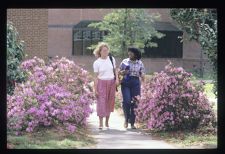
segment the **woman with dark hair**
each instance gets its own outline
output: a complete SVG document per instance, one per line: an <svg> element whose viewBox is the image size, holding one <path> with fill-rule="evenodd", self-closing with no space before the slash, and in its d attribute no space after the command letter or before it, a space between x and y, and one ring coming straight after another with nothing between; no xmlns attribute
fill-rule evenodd
<svg viewBox="0 0 225 154"><path fill-rule="evenodd" d="M145 69L143 64L141 60L141 51L137 48L133 47L129 47L128 50L128 58L125 59L121 62L119 70L119 75L122 75L123 77L122 81L121 82L121 89L123 98L123 102L122 103L125 119L124 127L126 128L128 127L128 123L130 123L132 129L136 129L136 127L134 125L135 121L135 117L134 108L136 107L135 104L135 100L136 102L135 96L141 95L140 94L140 85L141 87L140 79L140 77L143 83L145 78L144 76L145 74Z"/></svg>

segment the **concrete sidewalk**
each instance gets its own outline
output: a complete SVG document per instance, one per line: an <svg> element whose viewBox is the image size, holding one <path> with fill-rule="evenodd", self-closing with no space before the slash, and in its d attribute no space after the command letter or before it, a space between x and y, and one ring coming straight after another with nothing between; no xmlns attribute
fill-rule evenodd
<svg viewBox="0 0 225 154"><path fill-rule="evenodd" d="M160 140L156 140L151 137L152 136L146 135L138 129L134 130L130 129L130 125L129 124L128 129L123 128L124 119L118 112L114 111L110 116L109 124L110 128L109 129L103 128L103 130L99 130L98 127L99 123L97 114L95 110L96 106L94 105L93 104L94 113L89 117L88 121L90 129L92 133L92 135L95 139L97 143L96 147L92 147L92 148L97 149L177 149L174 146L169 144L164 141ZM105 123L105 118L104 121Z"/></svg>

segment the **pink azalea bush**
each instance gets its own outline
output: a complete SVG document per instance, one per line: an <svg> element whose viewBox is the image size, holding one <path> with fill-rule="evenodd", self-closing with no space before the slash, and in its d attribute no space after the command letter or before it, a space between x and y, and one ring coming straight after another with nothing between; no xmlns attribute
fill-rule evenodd
<svg viewBox="0 0 225 154"><path fill-rule="evenodd" d="M74 132L77 127L85 127L87 118L92 111L89 105L93 102L94 98L91 86L89 84L91 80L90 79L88 72L77 65L72 61L65 58L56 58L51 61L47 66L42 59L35 57L34 58L23 62L20 67L29 75L27 81L21 84L16 84L15 91L12 96L7 95L7 128L17 133L21 133L23 131L32 132L41 127L45 127L62 126L70 132Z"/></svg>
<svg viewBox="0 0 225 154"><path fill-rule="evenodd" d="M138 99L138 106L135 110L136 118L137 122L145 124L148 129L157 131L168 130L176 130L193 129L206 126L215 126L216 122L215 119L215 115L212 109L206 96L203 92L203 84L202 82L194 84L190 80L192 75L191 73L187 73L182 67L176 68L171 63L165 66L165 70L158 73L154 73L153 77L147 81L145 85L141 88L141 97L137 97Z"/></svg>

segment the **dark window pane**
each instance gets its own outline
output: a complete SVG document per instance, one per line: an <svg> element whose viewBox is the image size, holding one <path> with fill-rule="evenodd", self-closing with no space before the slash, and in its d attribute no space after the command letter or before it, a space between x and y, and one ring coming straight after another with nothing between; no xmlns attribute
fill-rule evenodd
<svg viewBox="0 0 225 154"><path fill-rule="evenodd" d="M182 58L183 46L183 45L178 37L182 35L182 32L168 31L159 31L165 34L167 35L164 38L160 39L152 39L152 41L157 43L158 45L158 47L153 48L149 47L145 47L143 57L160 58Z"/></svg>
<svg viewBox="0 0 225 154"><path fill-rule="evenodd" d="M74 41L79 40L83 39L82 38L82 31L81 30L78 30L74 31Z"/></svg>
<svg viewBox="0 0 225 154"><path fill-rule="evenodd" d="M83 33L83 39L88 40L92 39L91 38L91 31L89 30L84 30Z"/></svg>
<svg viewBox="0 0 225 154"><path fill-rule="evenodd" d="M100 31L92 31L92 37L95 41L95 39L100 39Z"/></svg>

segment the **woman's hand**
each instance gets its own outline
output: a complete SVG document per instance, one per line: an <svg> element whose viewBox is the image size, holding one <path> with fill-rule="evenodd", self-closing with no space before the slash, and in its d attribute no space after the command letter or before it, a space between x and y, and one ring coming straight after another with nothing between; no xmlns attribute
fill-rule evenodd
<svg viewBox="0 0 225 154"><path fill-rule="evenodd" d="M141 82L143 86L145 83L145 76L143 74L141 77Z"/></svg>
<svg viewBox="0 0 225 154"><path fill-rule="evenodd" d="M97 91L95 91L95 95L97 99L99 95Z"/></svg>
<svg viewBox="0 0 225 154"><path fill-rule="evenodd" d="M120 70L119 73L119 75L124 75L125 74L125 70Z"/></svg>
<svg viewBox="0 0 225 154"><path fill-rule="evenodd" d="M119 73L120 74L124 76L124 75L129 74L129 70L120 70Z"/></svg>
<svg viewBox="0 0 225 154"><path fill-rule="evenodd" d="M116 86L119 86L120 82L119 83L119 79L116 79Z"/></svg>

